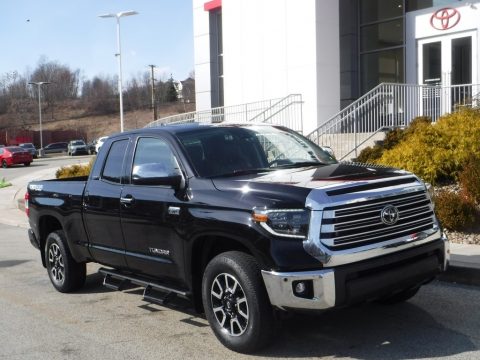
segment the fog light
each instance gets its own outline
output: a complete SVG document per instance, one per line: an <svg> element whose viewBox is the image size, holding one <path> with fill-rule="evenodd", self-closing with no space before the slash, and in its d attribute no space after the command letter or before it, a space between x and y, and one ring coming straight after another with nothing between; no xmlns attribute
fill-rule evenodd
<svg viewBox="0 0 480 360"><path fill-rule="evenodd" d="M306 290L306 284L303 282L298 282L295 287L295 292L298 294L303 294Z"/></svg>
<svg viewBox="0 0 480 360"><path fill-rule="evenodd" d="M312 299L313 297L313 284L312 280L303 280L299 281L293 281L292 286L293 292L295 296L308 299Z"/></svg>

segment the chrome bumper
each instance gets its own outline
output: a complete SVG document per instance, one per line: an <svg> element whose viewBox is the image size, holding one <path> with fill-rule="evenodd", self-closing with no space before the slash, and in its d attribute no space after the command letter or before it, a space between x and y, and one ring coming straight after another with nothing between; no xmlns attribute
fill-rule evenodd
<svg viewBox="0 0 480 360"><path fill-rule="evenodd" d="M272 305L282 309L287 308L316 309L327 309L335 306L335 278L333 269L315 271L283 273L266 271L262 271L263 279ZM313 286L313 298L309 299L296 296L293 290L293 283L299 280L307 281L311 279Z"/></svg>
<svg viewBox="0 0 480 360"><path fill-rule="evenodd" d="M335 268L330 268L321 270L298 272L279 272L262 270L262 275L271 304L276 307L282 309L292 308L293 309L316 309L320 310L335 307L336 303L336 290ZM294 283L297 281L311 281L313 289L313 293L311 298L304 298L296 295L294 291ZM447 269L450 257L450 247L448 239L443 232L439 240L443 242L444 257L441 266L441 270L445 271ZM416 244L423 244L423 241Z"/></svg>

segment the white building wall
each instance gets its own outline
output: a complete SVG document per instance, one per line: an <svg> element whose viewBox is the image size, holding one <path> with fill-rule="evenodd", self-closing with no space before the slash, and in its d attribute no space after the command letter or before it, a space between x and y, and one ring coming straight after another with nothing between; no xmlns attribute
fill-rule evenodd
<svg viewBox="0 0 480 360"><path fill-rule="evenodd" d="M193 0L193 27L194 43L195 79L196 107L197 111L202 110L210 109L211 105L210 65L210 40L209 17L209 13L204 10L204 6L205 0Z"/></svg>
<svg viewBox="0 0 480 360"><path fill-rule="evenodd" d="M316 3L317 54L316 53L317 69L317 106L318 110L317 114L318 124L319 126L340 111L340 88L341 84L340 75L340 36L339 13L339 0L323 0Z"/></svg>
<svg viewBox="0 0 480 360"><path fill-rule="evenodd" d="M304 103L303 108L304 133L308 133L337 112L340 107L339 11L338 0L223 0L222 5L223 36L224 94L225 106L234 105L282 97L296 93L302 94ZM209 90L210 84L210 76L205 57L210 57L204 35L208 36L208 13L203 10L204 1L194 0L195 63L197 94L197 110L208 108L210 104ZM206 24L200 18L206 18Z"/></svg>

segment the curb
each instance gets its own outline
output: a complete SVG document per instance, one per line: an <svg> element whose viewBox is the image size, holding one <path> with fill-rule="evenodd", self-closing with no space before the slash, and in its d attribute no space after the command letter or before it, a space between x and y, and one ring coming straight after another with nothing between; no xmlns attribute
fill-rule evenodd
<svg viewBox="0 0 480 360"><path fill-rule="evenodd" d="M439 275L437 279L441 281L461 284L465 285L469 285L480 286L480 269L470 267L454 266L450 265L447 270L447 271Z"/></svg>

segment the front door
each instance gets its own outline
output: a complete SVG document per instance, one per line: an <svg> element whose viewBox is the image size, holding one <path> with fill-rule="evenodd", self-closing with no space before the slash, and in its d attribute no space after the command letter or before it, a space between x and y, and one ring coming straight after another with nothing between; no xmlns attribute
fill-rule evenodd
<svg viewBox="0 0 480 360"><path fill-rule="evenodd" d="M476 33L472 32L461 33L419 40L417 44L418 68L418 74L419 84L430 85L440 85L440 87L430 89L426 87L423 92L423 105L424 115L436 117L442 113L451 111L457 106L468 104L472 100L471 86L469 86L476 77L476 37Z"/></svg>
<svg viewBox="0 0 480 360"><path fill-rule="evenodd" d="M122 193L121 226L125 241L126 257L129 268L134 272L164 279L176 285L182 286L184 282L183 253L183 242L180 233L181 219L186 216L183 201L178 198L175 190L170 186L140 185L133 183L124 185ZM165 172L171 174L179 172L178 163L168 142L161 138L151 137L141 137L137 139L132 167L133 171L138 167L144 165L155 165L156 169L163 168ZM152 172L148 176L156 176Z"/></svg>

